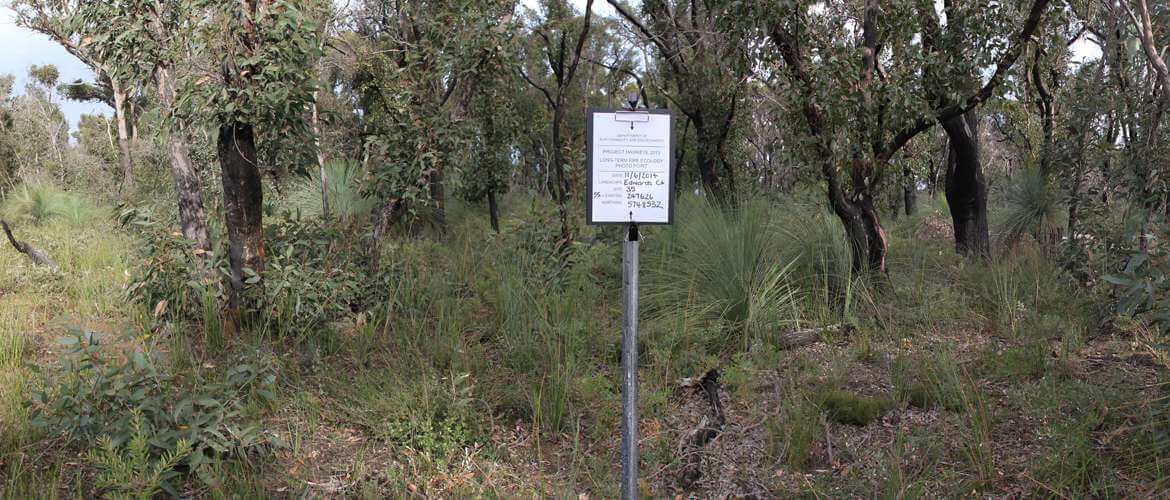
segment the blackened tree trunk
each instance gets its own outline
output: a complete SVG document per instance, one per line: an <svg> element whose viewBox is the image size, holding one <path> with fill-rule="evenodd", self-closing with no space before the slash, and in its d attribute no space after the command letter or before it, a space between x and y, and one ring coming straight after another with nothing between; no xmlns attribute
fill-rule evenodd
<svg viewBox="0 0 1170 500"><path fill-rule="evenodd" d="M258 281L264 266L264 243L262 223L262 209L263 201L260 171L258 167L253 128L250 124L235 122L220 125L218 139L218 156L221 167L226 224L229 239L230 279L232 289L231 306L238 311L243 304L242 298L247 280L245 269L249 269L254 273L252 286L261 287L263 281Z"/></svg>
<svg viewBox="0 0 1170 500"><path fill-rule="evenodd" d="M735 205L733 171L723 160L721 149L724 142L723 133L720 129L707 126L701 116L694 119L696 136L696 160L701 180L705 190L719 206L729 207Z"/></svg>
<svg viewBox="0 0 1170 500"><path fill-rule="evenodd" d="M945 194L952 217L956 251L964 255L986 257L990 255L987 208L987 188L982 169L978 129L978 116L973 110L962 115L947 119L940 122L949 137L951 158L948 163L945 182Z"/></svg>
<svg viewBox="0 0 1170 500"><path fill-rule="evenodd" d="M890 216L891 220L897 220L898 216L899 216L902 209L902 198L896 193L889 198L889 207Z"/></svg>
<svg viewBox="0 0 1170 500"><path fill-rule="evenodd" d="M185 133L177 126L172 124L168 136L168 150L171 157L171 173L177 196L181 230L185 238L193 242L196 248L206 251L211 250L203 201L201 180L190 157L190 150ZM158 81L160 103L165 110L173 109L174 89L168 66L160 66L155 74Z"/></svg>
<svg viewBox="0 0 1170 500"><path fill-rule="evenodd" d="M489 213L491 226L494 232L498 234L500 232L499 219L499 212L496 192L493 190L489 190L487 196L489 208Z"/></svg>
<svg viewBox="0 0 1170 500"><path fill-rule="evenodd" d="M903 172L903 203L906 216L912 216L916 210L917 186L917 181L911 169L907 165Z"/></svg>

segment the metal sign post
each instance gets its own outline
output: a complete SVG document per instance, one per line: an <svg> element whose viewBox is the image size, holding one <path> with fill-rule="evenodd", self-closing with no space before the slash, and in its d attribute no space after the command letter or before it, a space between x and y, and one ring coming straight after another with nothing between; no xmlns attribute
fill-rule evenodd
<svg viewBox="0 0 1170 500"><path fill-rule="evenodd" d="M623 303L622 368L623 372L622 399L622 455L621 488L623 499L637 499L638 458L637 375L638 280L639 276L639 239L638 226L634 221L628 224L622 253L623 285Z"/></svg>
<svg viewBox="0 0 1170 500"><path fill-rule="evenodd" d="M621 494L623 499L636 499L638 495L637 343L640 224L669 224L673 222L674 165L672 116L668 110L637 110L637 94L632 94L629 100L630 108L623 110L590 109L588 113L588 140L587 157L589 196L586 207L588 224L622 224L625 228L622 255L623 282L622 345L622 417Z"/></svg>

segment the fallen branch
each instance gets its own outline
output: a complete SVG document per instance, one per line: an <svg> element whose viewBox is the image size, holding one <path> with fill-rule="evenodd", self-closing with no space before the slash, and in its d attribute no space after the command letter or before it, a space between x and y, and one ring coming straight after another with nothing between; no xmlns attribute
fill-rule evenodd
<svg viewBox="0 0 1170 500"><path fill-rule="evenodd" d="M14 248L21 253L25 254L34 264L44 266L49 268L54 272L59 272L59 265L45 253L25 243L16 240L7 222L0 219L0 224L9 241Z"/></svg>
<svg viewBox="0 0 1170 500"><path fill-rule="evenodd" d="M692 387L698 390L707 401L710 411L701 417L698 426L687 434L680 454L685 460L679 474L679 480L682 487L689 491L701 477L702 473L701 469L703 449L720 435L726 422L726 418L723 406L719 398L720 386L718 380L720 374L718 370L712 369L697 381L693 379L683 379L683 387Z"/></svg>
<svg viewBox="0 0 1170 500"><path fill-rule="evenodd" d="M847 325L838 324L821 327L810 328L786 332L778 334L777 342L780 348L785 349L800 347L814 343L820 340L823 334L828 333L834 333L842 331L848 332L852 328Z"/></svg>

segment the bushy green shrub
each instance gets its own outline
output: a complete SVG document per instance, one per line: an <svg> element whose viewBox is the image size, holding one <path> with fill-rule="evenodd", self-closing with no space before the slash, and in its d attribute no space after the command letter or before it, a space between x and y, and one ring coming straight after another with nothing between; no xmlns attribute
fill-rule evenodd
<svg viewBox="0 0 1170 500"><path fill-rule="evenodd" d="M270 400L274 397L269 388L276 378L269 364L240 363L227 369L221 382L204 384L194 391L182 385L173 376L157 366L153 354L136 349L124 357L101 341L98 334L74 329L60 340L62 351L56 371L44 372L44 385L34 390L27 404L32 426L61 434L76 442L87 443L105 437L115 449L120 449L141 434L148 436L151 457L158 458L190 447L182 463L195 468L217 457L242 456L268 447L272 442L267 434L247 419L244 409L248 402Z"/></svg>
<svg viewBox="0 0 1170 500"><path fill-rule="evenodd" d="M369 235L353 235L325 221L284 217L268 223L265 228L265 237L268 244L264 273L266 318L270 330L276 333L302 337L330 328L331 323L357 312L373 309L385 302L390 290L393 269L389 267L370 268L370 251L374 246Z"/></svg>
<svg viewBox="0 0 1170 500"><path fill-rule="evenodd" d="M367 234L355 235L328 221L298 218L286 213L265 224L266 256L264 273L264 297L259 309L265 312L260 329L278 335L287 335L299 338L329 330L331 324L352 314L381 306L389 293L392 268L370 269L371 251L374 247ZM127 291L131 300L156 313L159 319L191 322L212 330L218 324L219 310L227 295L226 277L229 273L225 241L215 241L212 253L197 250L177 232L129 211L122 218L124 224L137 227L143 243L141 254L143 260L133 277Z"/></svg>

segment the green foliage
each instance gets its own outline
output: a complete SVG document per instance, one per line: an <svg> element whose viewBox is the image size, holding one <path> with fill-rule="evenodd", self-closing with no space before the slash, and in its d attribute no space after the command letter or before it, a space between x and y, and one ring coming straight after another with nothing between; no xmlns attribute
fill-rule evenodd
<svg viewBox="0 0 1170 500"><path fill-rule="evenodd" d="M360 166L355 162L347 160L331 160L325 163L325 176L327 180L327 193L331 217L338 217L342 222L357 223L367 220L377 203L362 193L361 184ZM295 183L288 196L288 208L294 213L307 217L320 217L322 213L322 182L320 170L312 170L309 176Z"/></svg>
<svg viewBox="0 0 1170 500"><path fill-rule="evenodd" d="M86 222L102 215L102 211L80 195L64 191L51 183L43 182L36 182L21 185L7 194L0 209L1 213L12 222L26 222L40 224L55 220L62 220L74 226L80 226Z"/></svg>
<svg viewBox="0 0 1170 500"><path fill-rule="evenodd" d="M383 19L403 20L386 23L371 22L366 28L376 34L375 41L364 48L359 76L362 107L367 113L371 134L368 143L374 157L381 159L372 173L371 193L384 200L399 199L412 209L442 202L431 198L429 182L436 177L454 178L469 144L480 144L480 151L472 150L473 163L497 155L501 149L490 134L505 134L507 127L502 123L489 129L453 119L453 105L475 96L463 94L466 81L481 79L490 88L505 71L501 61L516 25L511 16L512 7L507 2L459 0L428 2L415 0L370 6ZM492 180L474 172L464 177L472 188L490 186ZM484 106L502 106L506 103L482 101L470 103L478 116ZM472 163L476 169L500 167L496 165ZM474 186L481 181L486 181L485 186Z"/></svg>
<svg viewBox="0 0 1170 500"><path fill-rule="evenodd" d="M1002 238L1009 243L1018 241L1022 236L1029 236L1044 245L1053 245L1060 237L1062 231L1067 224L1064 210L1065 196L1057 184L1049 180L1037 169L1022 171L1008 186L1006 197L1006 209L1002 215Z"/></svg>
<svg viewBox="0 0 1170 500"><path fill-rule="evenodd" d="M891 400L886 397L865 397L847 391L836 389L827 389L817 395L818 403L825 412L829 419L838 423L859 426L865 426L879 417L893 406Z"/></svg>
<svg viewBox="0 0 1170 500"><path fill-rule="evenodd" d="M268 245L264 274L266 323L276 334L303 338L331 329L330 323L349 317L351 313L372 309L386 300L393 279L392 268L370 269L370 249L375 247L367 235L352 235L327 221L293 218L287 215L265 225L265 235Z"/></svg>
<svg viewBox="0 0 1170 500"><path fill-rule="evenodd" d="M900 358L896 361L892 374L894 385L900 399L904 400L912 406L923 409L941 408L953 412L960 412L964 411L960 373L949 351L943 351L934 356L915 360Z"/></svg>
<svg viewBox="0 0 1170 500"><path fill-rule="evenodd" d="M803 470L808 466L812 450L817 440L823 437L823 428L819 409L802 396L791 400L784 400L779 413L776 417L767 419L764 423L766 433L766 450L770 458L781 461L786 465L796 470Z"/></svg>
<svg viewBox="0 0 1170 500"><path fill-rule="evenodd" d="M723 322L723 332L711 340L713 346L746 348L751 339L766 339L784 325L794 323L798 318L789 271L792 260L785 260L780 250L780 233L770 219L770 207L760 203L746 203L733 211L727 211L693 199L680 205L680 217L689 223L670 227L666 233L662 252L648 257L646 288L647 307L655 317L678 315L701 320Z"/></svg>
<svg viewBox="0 0 1170 500"><path fill-rule="evenodd" d="M131 427L133 431L132 436L124 446L118 447L110 436L103 436L98 439L98 448L90 449L86 454L86 459L98 470L95 476L97 489L103 492L104 498L148 500L165 490L172 495L178 495L173 481L181 475L176 469L191 451L191 445L182 439L176 442L174 448L163 453L156 458L152 454L149 440L154 437L146 433L146 426L142 413L132 409Z"/></svg>
<svg viewBox="0 0 1170 500"><path fill-rule="evenodd" d="M219 303L226 298L226 286L223 280L216 277L226 275L228 263L224 252L195 250L191 242L172 229L152 219L146 212L130 207L119 215L120 224L137 230L141 244L138 254L140 265L135 268L126 290L129 300L142 306L144 310L152 311L155 321L191 322L204 325L206 334L219 325Z"/></svg>
<svg viewBox="0 0 1170 500"><path fill-rule="evenodd" d="M309 132L304 110L313 102L313 93L317 88L313 75L313 66L320 55L318 16L314 9L325 8L324 2L277 0L269 2L238 3L196 0L183 12L198 23L193 40L197 49L213 55L209 59L223 79L212 83L194 78L184 80L178 97L184 115L209 119L216 124L246 123L254 126L262 133L279 131L281 136Z"/></svg>
<svg viewBox="0 0 1170 500"><path fill-rule="evenodd" d="M151 456L163 461L165 457L183 456L182 463L195 468L217 457L244 456L268 447L271 443L269 435L255 424L247 422L244 406L257 398L268 400L274 397L269 389L276 377L269 366L244 363L232 366L224 372L222 382L205 383L196 391L183 387L174 376L160 369L151 353L134 349L123 359L95 333L75 329L59 340L62 352L56 372L45 372L43 387L34 390L28 403L31 426L59 433L76 442L92 441L104 436L117 450L141 435L147 436Z"/></svg>

